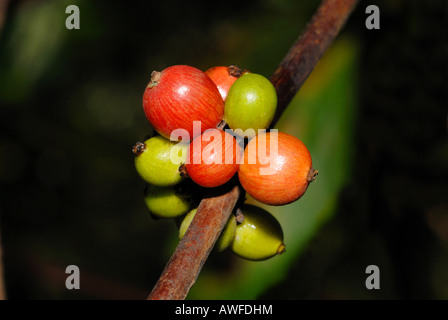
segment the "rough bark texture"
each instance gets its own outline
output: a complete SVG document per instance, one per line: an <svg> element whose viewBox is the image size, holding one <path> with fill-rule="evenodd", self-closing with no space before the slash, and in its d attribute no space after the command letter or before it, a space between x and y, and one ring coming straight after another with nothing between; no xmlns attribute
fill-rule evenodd
<svg viewBox="0 0 448 320"><path fill-rule="evenodd" d="M185 234L175 250L157 283L148 298L151 300L180 300L185 298L196 279L199 273L221 232L228 220L241 194L241 190L239 185L235 183L230 183L224 187L211 190L204 198L199 205L198 210Z"/></svg>
<svg viewBox="0 0 448 320"><path fill-rule="evenodd" d="M276 89L278 97L278 103L275 117L270 127L274 127L286 108L327 49L331 45L343 26L356 5L357 0L324 0L313 17L302 35L298 38L273 74L270 79Z"/></svg>

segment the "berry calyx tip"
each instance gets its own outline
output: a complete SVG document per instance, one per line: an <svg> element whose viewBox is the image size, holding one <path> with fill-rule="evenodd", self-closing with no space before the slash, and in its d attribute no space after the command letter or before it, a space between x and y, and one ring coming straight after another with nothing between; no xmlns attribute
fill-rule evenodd
<svg viewBox="0 0 448 320"><path fill-rule="evenodd" d="M277 254L281 254L285 252L286 251L286 247L285 244L282 243L282 245L281 243L277 250Z"/></svg>
<svg viewBox="0 0 448 320"><path fill-rule="evenodd" d="M188 176L188 175L185 164L183 164L179 166L179 173L182 178L187 178Z"/></svg>
<svg viewBox="0 0 448 320"><path fill-rule="evenodd" d="M159 80L161 76L161 72L155 71L154 70L151 74L151 79L148 85L147 84L147 88L151 88L156 86L157 85Z"/></svg>
<svg viewBox="0 0 448 320"><path fill-rule="evenodd" d="M316 180L316 176L318 175L318 170L316 170L312 168L311 168L308 174L307 179L308 182L312 182Z"/></svg>
<svg viewBox="0 0 448 320"><path fill-rule="evenodd" d="M143 153L146 147L145 143L139 142L135 142L137 143L133 146L132 151L136 156L138 156Z"/></svg>
<svg viewBox="0 0 448 320"><path fill-rule="evenodd" d="M241 68L236 65L230 65L227 70L229 74L229 75L233 76L237 78L241 76L243 71Z"/></svg>

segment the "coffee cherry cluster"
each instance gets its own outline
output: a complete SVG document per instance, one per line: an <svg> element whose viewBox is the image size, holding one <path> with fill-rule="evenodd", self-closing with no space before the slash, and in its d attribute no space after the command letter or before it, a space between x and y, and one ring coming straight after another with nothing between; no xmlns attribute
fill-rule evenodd
<svg viewBox="0 0 448 320"><path fill-rule="evenodd" d="M143 95L143 109L148 120L157 134L143 142L137 142L133 147L136 171L147 184L144 200L152 216L160 218L175 218L179 229L179 238L182 238L195 214L204 189L221 187L236 176L247 194L261 203L276 206L289 204L301 198L318 172L312 168L311 156L306 146L297 138L288 134L268 129L275 115L277 104L276 90L270 81L263 76L235 66L219 66L203 71L187 65L174 65L160 72L154 71ZM285 251L282 227L272 214L259 207L243 203L239 205L225 226L215 246L216 252L229 248L238 256L251 260L265 260Z"/></svg>

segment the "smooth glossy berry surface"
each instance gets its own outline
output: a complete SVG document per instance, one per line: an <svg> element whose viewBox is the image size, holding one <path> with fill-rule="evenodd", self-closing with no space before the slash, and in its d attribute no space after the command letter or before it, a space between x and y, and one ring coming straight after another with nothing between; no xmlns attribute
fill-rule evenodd
<svg viewBox="0 0 448 320"><path fill-rule="evenodd" d="M187 175L196 183L201 186L209 188L220 186L227 182L235 175L238 170L239 162L242 155L242 149L234 137L229 133L215 129L205 131L201 136L195 138L190 144L187 156L188 161L185 165Z"/></svg>
<svg viewBox="0 0 448 320"><path fill-rule="evenodd" d="M189 198L184 195L180 194L175 188L171 187L160 187L152 185L148 185L145 191L145 195L144 200L150 212L154 215L158 217L165 218L174 218L182 215L187 213L191 208L191 202Z"/></svg>
<svg viewBox="0 0 448 320"><path fill-rule="evenodd" d="M143 106L145 114L147 118L156 131L166 138L170 138L171 133L176 129L184 129L189 133L190 140L194 138L193 125L193 121L200 121L202 126L199 133L209 128L214 128L219 124L223 117L224 107L224 102L219 91L213 81L202 71L194 67L182 65L177 65L166 68L161 72L153 72L149 83L144 92L143 99Z"/></svg>
<svg viewBox="0 0 448 320"><path fill-rule="evenodd" d="M238 174L241 184L248 194L257 200L265 204L272 205L284 205L295 201L302 197L306 190L309 184L317 173L312 167L312 160L308 149L299 139L291 135L280 132L276 133L266 132L258 135L250 141L246 147L244 154L244 161L239 168ZM274 147L277 142L277 148Z"/></svg>
<svg viewBox="0 0 448 320"><path fill-rule="evenodd" d="M237 225L234 239L231 245L231 248L233 252L243 258L251 260L264 260L272 257L285 251L285 246L283 242L283 232L281 226L274 216L262 208L251 205L245 205L243 209L244 219L242 223Z"/></svg>
<svg viewBox="0 0 448 320"><path fill-rule="evenodd" d="M240 129L244 131L251 129L255 132L251 134L247 133L247 137L253 137L259 130L268 128L273 119L277 105L277 98L276 91L272 84L268 79L261 75L253 73L246 73L237 79L229 90L225 104L225 110L224 119L232 130Z"/></svg>
<svg viewBox="0 0 448 320"><path fill-rule="evenodd" d="M143 143L139 142L134 146L133 151L135 155L135 166L138 173L142 179L151 184L164 187L176 185L184 179L180 174L179 167L186 159L188 145L186 145L171 141L161 136L156 136L147 140ZM172 153L177 156L179 163L173 162L172 159Z"/></svg>
<svg viewBox="0 0 448 320"><path fill-rule="evenodd" d="M219 66L213 67L204 72L213 80L216 85L224 101L226 100L228 92L233 83L241 76L242 70L238 67L234 65L229 66Z"/></svg>

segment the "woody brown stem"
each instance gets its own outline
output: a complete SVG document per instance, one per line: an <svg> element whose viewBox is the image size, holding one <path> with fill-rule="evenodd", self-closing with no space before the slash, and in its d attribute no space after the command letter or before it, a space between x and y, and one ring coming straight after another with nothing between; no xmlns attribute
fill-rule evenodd
<svg viewBox="0 0 448 320"><path fill-rule="evenodd" d="M226 223L241 193L239 185L234 185L229 189L229 185L223 188L211 189L201 202L196 213L187 230L170 259L157 283L148 297L149 300L180 300L185 298L196 279L201 269Z"/></svg>
<svg viewBox="0 0 448 320"><path fill-rule="evenodd" d="M293 45L278 67L271 76L270 79L276 89L278 97L278 103L276 113L274 119L271 124L271 128L275 126L284 111L325 52L333 42L358 2L357 0L324 0L312 18L306 29Z"/></svg>
<svg viewBox="0 0 448 320"><path fill-rule="evenodd" d="M232 187L223 193L206 196L201 202L194 218L148 298L154 300L180 300L185 298L198 276L201 269L234 208L243 192L237 181ZM277 111L272 126L274 126L292 99L324 53L334 40L356 5L357 0L324 0L303 33L293 45L288 53L273 74L270 79L277 91L278 101Z"/></svg>

